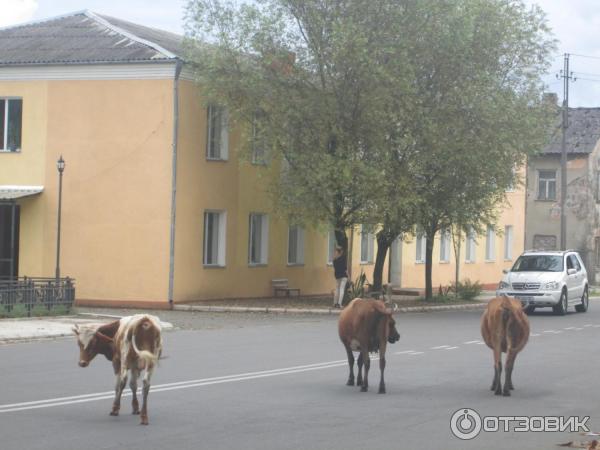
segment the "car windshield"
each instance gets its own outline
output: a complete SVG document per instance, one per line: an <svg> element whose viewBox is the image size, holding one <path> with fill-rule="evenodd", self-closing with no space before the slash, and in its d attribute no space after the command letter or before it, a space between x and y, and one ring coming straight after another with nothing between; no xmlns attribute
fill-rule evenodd
<svg viewBox="0 0 600 450"><path fill-rule="evenodd" d="M563 260L562 255L522 255L517 260L512 269L513 272L561 272L563 269Z"/></svg>

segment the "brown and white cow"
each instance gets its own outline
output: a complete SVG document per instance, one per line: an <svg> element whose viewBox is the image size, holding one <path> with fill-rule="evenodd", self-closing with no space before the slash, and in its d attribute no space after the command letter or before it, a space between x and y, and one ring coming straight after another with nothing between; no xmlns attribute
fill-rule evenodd
<svg viewBox="0 0 600 450"><path fill-rule="evenodd" d="M512 381L512 373L516 356L523 349L527 342L530 334L529 322L520 301L506 296L494 298L489 302L481 320L481 330L482 336L487 346L493 350L494 364L494 376L491 388L498 395L510 396L510 390L514 389ZM502 352L506 352L506 368L504 390L501 383L502 363L501 356Z"/></svg>
<svg viewBox="0 0 600 450"><path fill-rule="evenodd" d="M127 373L131 372L130 386L133 398L132 402L133 414L140 414L139 404L137 398L137 381L143 371L143 387L142 391L143 401L141 412L141 424L148 425L147 402L151 378L162 350L162 344L160 320L155 316L144 314L140 314L121 318L120 320L102 326L90 325L75 326L73 330L77 337L80 350L79 366L87 367L92 359L98 354L104 355L107 359L112 361L116 379L115 398L110 415L118 416L120 408L120 399L128 378Z"/></svg>
<svg viewBox="0 0 600 450"><path fill-rule="evenodd" d="M369 352L379 352L379 362L381 375L378 393L385 393L384 371L386 364L385 356L386 346L388 342L392 344L398 341L400 336L396 329L391 310L386 308L384 302L380 300L371 300L356 298L350 302L346 308L341 311L338 324L339 335L347 353L349 368L349 377L346 385L354 386L354 358L353 351L360 352L357 363L358 367L358 373L356 381L362 392L366 392L368 388L368 374L370 366ZM361 372L364 363L364 378Z"/></svg>

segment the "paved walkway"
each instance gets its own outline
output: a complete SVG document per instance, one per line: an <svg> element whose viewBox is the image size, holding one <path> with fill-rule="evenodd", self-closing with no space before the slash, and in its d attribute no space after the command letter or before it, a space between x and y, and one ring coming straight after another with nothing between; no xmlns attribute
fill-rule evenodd
<svg viewBox="0 0 600 450"><path fill-rule="evenodd" d="M0 343L6 343L29 340L53 338L68 336L73 336L72 328L74 324L103 324L120 318L120 316L110 315L83 314L76 316L54 317L11 319L4 319L0 320ZM173 328L173 324L166 322L162 322L163 329L169 329Z"/></svg>

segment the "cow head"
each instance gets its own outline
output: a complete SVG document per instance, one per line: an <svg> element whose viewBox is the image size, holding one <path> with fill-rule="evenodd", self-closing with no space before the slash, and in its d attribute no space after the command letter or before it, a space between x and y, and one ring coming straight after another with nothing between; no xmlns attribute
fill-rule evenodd
<svg viewBox="0 0 600 450"><path fill-rule="evenodd" d="M400 339L400 335L397 330L395 325L396 325L395 321L391 314L391 312L388 319L388 326L387 335L388 335L387 339L390 344L392 344L396 342Z"/></svg>
<svg viewBox="0 0 600 450"><path fill-rule="evenodd" d="M77 338L77 341L80 349L79 366L82 367L87 367L98 353L104 354L108 360L112 360L114 343L113 339L105 335L93 327L80 327L76 324L72 329Z"/></svg>

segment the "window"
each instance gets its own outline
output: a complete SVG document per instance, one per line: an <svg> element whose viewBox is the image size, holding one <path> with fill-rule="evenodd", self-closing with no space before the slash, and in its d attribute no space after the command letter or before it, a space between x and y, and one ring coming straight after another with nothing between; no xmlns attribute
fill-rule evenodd
<svg viewBox="0 0 600 450"><path fill-rule="evenodd" d="M581 266L576 256L572 254L568 256L568 261L567 268L574 268L578 273L581 269ZM569 263L570 260L570 265Z"/></svg>
<svg viewBox="0 0 600 450"><path fill-rule="evenodd" d="M487 229L486 240L486 261L495 261L495 231L493 226L488 225Z"/></svg>
<svg viewBox="0 0 600 450"><path fill-rule="evenodd" d="M203 264L206 266L225 266L225 256L226 214L224 211L206 211L204 214L204 239Z"/></svg>
<svg viewBox="0 0 600 450"><path fill-rule="evenodd" d="M374 236L371 232L370 234L365 228L363 224L361 227L361 263L372 263L374 259Z"/></svg>
<svg viewBox="0 0 600 450"><path fill-rule="evenodd" d="M304 230L297 226L290 226L288 232L288 264L304 264Z"/></svg>
<svg viewBox="0 0 600 450"><path fill-rule="evenodd" d="M258 165L266 165L266 145L263 126L262 128L261 122L262 114L257 113L253 119L252 128L252 150L251 163Z"/></svg>
<svg viewBox="0 0 600 450"><path fill-rule="evenodd" d="M538 173L538 200L556 200L556 170L540 170Z"/></svg>
<svg viewBox="0 0 600 450"><path fill-rule="evenodd" d="M440 233L440 262L449 262L450 258L450 253L451 235L449 229L443 229Z"/></svg>
<svg viewBox="0 0 600 450"><path fill-rule="evenodd" d="M421 263L425 262L426 244L426 236L424 232L417 226L416 237L416 262Z"/></svg>
<svg viewBox="0 0 600 450"><path fill-rule="evenodd" d="M504 259L507 260L512 260L513 233L513 226L509 225L507 225L506 227L505 225L504 244Z"/></svg>
<svg viewBox="0 0 600 450"><path fill-rule="evenodd" d="M328 257L327 261L329 264L333 264L334 250L337 245L337 243L334 231L330 231L328 234Z"/></svg>
<svg viewBox="0 0 600 450"><path fill-rule="evenodd" d="M249 221L249 265L262 265L267 264L268 246L268 220L266 214L250 214Z"/></svg>
<svg viewBox="0 0 600 450"><path fill-rule="evenodd" d="M0 98L0 152L15 152L21 150L22 116L22 99L4 98Z"/></svg>
<svg viewBox="0 0 600 450"><path fill-rule="evenodd" d="M207 151L206 158L212 160L228 160L228 114L226 109L224 108L213 105L209 105L207 109Z"/></svg>
<svg viewBox="0 0 600 450"><path fill-rule="evenodd" d="M510 193L515 191L515 184L518 180L518 175L516 169L513 167L511 170L512 179L509 185L506 189L506 192Z"/></svg>
<svg viewBox="0 0 600 450"><path fill-rule="evenodd" d="M466 244L465 261L471 263L475 262L476 258L476 246L475 233L472 225L468 230L466 238Z"/></svg>

